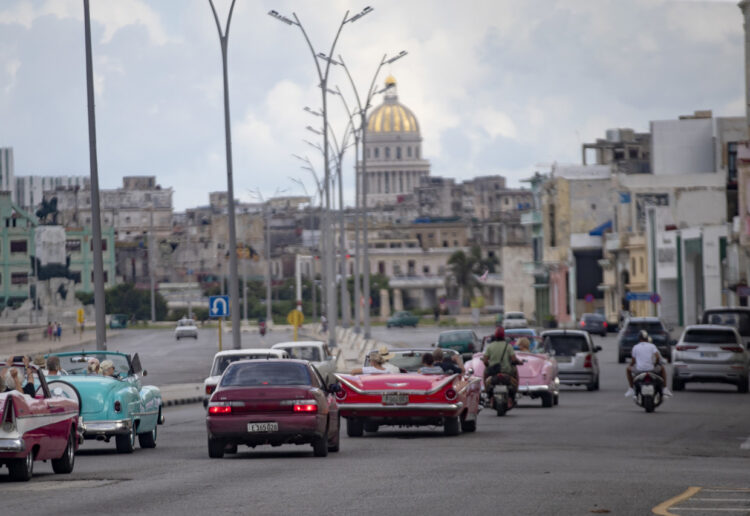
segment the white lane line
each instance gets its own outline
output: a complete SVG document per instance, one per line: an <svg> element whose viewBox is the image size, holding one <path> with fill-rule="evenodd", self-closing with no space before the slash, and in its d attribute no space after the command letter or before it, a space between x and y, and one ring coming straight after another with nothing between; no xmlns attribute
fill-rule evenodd
<svg viewBox="0 0 750 516"><path fill-rule="evenodd" d="M709 492L725 492L746 493L750 493L750 488L702 488L702 491Z"/></svg>
<svg viewBox="0 0 750 516"><path fill-rule="evenodd" d="M750 502L750 499L746 498L693 498L695 497L689 499L692 501L705 501L726 502Z"/></svg>
<svg viewBox="0 0 750 516"><path fill-rule="evenodd" d="M674 507L670 507L670 510L675 511L699 511L704 512L708 511L723 512L743 512L748 513L748 507L742 508L713 508L709 507L699 508Z"/></svg>
<svg viewBox="0 0 750 516"><path fill-rule="evenodd" d="M746 450L750 450L750 436L745 442L740 445L740 448Z"/></svg>

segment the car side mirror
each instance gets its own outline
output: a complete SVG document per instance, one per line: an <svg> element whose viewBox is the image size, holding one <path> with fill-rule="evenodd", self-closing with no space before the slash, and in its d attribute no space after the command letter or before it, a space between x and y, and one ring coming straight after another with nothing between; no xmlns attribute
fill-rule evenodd
<svg viewBox="0 0 750 516"><path fill-rule="evenodd" d="M594 347L594 351L595 353L601 351L602 349L602 347L598 345Z"/></svg>
<svg viewBox="0 0 750 516"><path fill-rule="evenodd" d="M334 394L341 391L342 388L340 384L336 382L337 383L333 383L328 386L328 392Z"/></svg>
<svg viewBox="0 0 750 516"><path fill-rule="evenodd" d="M142 372L142 376L144 377L147 376L148 373L147 370L143 370Z"/></svg>

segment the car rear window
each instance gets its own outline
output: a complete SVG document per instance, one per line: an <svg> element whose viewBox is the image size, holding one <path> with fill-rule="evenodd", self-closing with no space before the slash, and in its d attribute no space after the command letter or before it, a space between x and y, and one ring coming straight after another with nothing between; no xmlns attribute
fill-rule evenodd
<svg viewBox="0 0 750 516"><path fill-rule="evenodd" d="M288 347L280 348L287 352L291 358L316 362L321 361L320 352L318 348L314 346L308 346L304 347Z"/></svg>
<svg viewBox="0 0 750 516"><path fill-rule="evenodd" d="M588 342L584 337L572 335L562 335L558 336L550 336L545 339L545 347L547 347L546 341L549 339L549 346L551 350L553 350L555 355L560 356L575 356L577 353L589 351Z"/></svg>
<svg viewBox="0 0 750 516"><path fill-rule="evenodd" d="M743 312L726 310L728 311L712 311L704 313L702 320L702 324L710 324L730 326L735 327L742 336L746 337L750 337L750 314Z"/></svg>
<svg viewBox="0 0 750 516"><path fill-rule="evenodd" d="M518 313L510 313L506 315L506 319L524 319L524 314Z"/></svg>
<svg viewBox="0 0 750 516"><path fill-rule="evenodd" d="M625 334L629 336L637 335L641 330L645 330L649 333L662 333L665 331L663 326L661 322L657 321L630 321L626 328Z"/></svg>
<svg viewBox="0 0 750 516"><path fill-rule="evenodd" d="M442 343L460 342L464 342L472 340L472 334L469 332L453 332L439 335L439 342Z"/></svg>
<svg viewBox="0 0 750 516"><path fill-rule="evenodd" d="M222 374L229 364L240 360L259 359L263 359L268 358L268 354L262 354L252 353L254 354L233 355L218 357L215 361L211 372L211 376L218 376ZM273 355L272 358L276 358Z"/></svg>
<svg viewBox="0 0 750 516"><path fill-rule="evenodd" d="M311 385L311 380L309 372L306 366L299 363L255 362L253 363L240 363L234 364L226 370L220 382L221 386L269 386L292 385Z"/></svg>
<svg viewBox="0 0 750 516"><path fill-rule="evenodd" d="M583 320L588 322L591 321L603 321L604 317L600 315L596 314L586 314L583 316Z"/></svg>
<svg viewBox="0 0 750 516"><path fill-rule="evenodd" d="M706 329L704 330L689 330L685 335L683 339L684 342L706 344L717 344L736 343L736 337L734 333L730 331L712 330Z"/></svg>

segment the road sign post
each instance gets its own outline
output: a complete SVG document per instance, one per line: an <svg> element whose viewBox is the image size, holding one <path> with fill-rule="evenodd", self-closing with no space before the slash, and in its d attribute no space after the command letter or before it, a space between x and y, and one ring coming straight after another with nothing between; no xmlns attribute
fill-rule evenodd
<svg viewBox="0 0 750 516"><path fill-rule="evenodd" d="M209 313L210 317L218 318L218 328L219 332L218 339L218 343L219 351L222 351L222 318L229 315L229 296L209 296ZM239 328L235 329L233 327L233 331L239 331Z"/></svg>
<svg viewBox="0 0 750 516"><path fill-rule="evenodd" d="M302 312L296 309L289 312L287 318L287 322L294 327L294 341L298 341L298 328L303 324L304 320L304 316Z"/></svg>

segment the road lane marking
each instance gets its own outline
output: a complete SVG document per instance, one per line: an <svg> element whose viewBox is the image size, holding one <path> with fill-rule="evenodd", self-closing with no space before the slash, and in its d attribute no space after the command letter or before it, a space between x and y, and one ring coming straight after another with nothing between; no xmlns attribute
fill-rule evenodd
<svg viewBox="0 0 750 516"><path fill-rule="evenodd" d="M746 502L750 501L746 498L691 498L691 501L705 501L726 502Z"/></svg>
<svg viewBox="0 0 750 516"><path fill-rule="evenodd" d="M740 445L740 448L746 450L750 450L750 436L745 442Z"/></svg>
<svg viewBox="0 0 750 516"><path fill-rule="evenodd" d="M670 512L668 510L678 503L683 501L695 495L702 489L701 487L691 486L686 491L681 494L661 503L652 509L652 513L661 516L679 516Z"/></svg>
<svg viewBox="0 0 750 516"><path fill-rule="evenodd" d="M708 507L698 508L676 507L671 507L672 510L681 511L690 511L713 512L741 512L748 513L748 507L742 508L718 508Z"/></svg>

